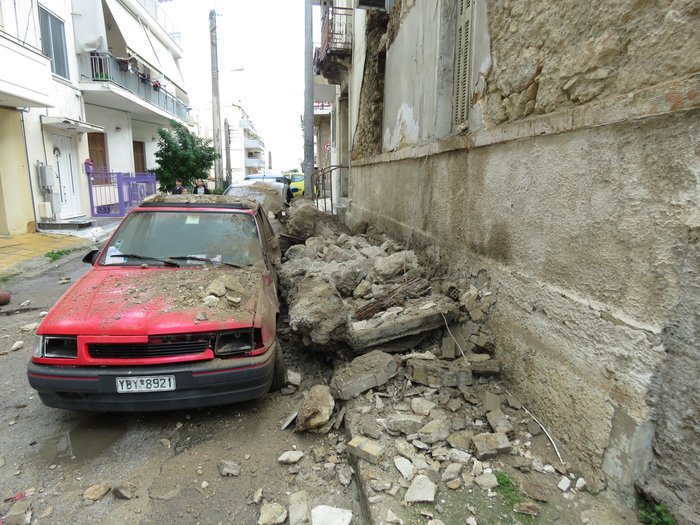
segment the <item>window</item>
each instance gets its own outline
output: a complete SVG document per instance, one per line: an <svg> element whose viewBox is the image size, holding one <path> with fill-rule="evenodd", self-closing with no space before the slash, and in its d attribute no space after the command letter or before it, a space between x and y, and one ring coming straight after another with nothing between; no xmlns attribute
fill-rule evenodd
<svg viewBox="0 0 700 525"><path fill-rule="evenodd" d="M39 7L39 12L42 46L42 50L44 54L51 59L51 68L53 73L68 79L69 77L65 34L63 21L59 19L41 7Z"/></svg>
<svg viewBox="0 0 700 525"><path fill-rule="evenodd" d="M453 125L457 127L468 122L470 99L471 55L471 42L472 0L457 0L457 20L455 50L454 85L453 116Z"/></svg>

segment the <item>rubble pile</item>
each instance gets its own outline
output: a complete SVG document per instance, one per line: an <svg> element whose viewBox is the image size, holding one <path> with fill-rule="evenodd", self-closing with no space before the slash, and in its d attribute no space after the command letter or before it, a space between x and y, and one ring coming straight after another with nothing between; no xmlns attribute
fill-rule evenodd
<svg viewBox="0 0 700 525"><path fill-rule="evenodd" d="M546 508L545 503L558 497L570 500L586 488L585 480L557 461L550 464L534 450L532 441L547 442L542 430L516 398L505 391L494 373L472 369L468 361L442 356L442 348L436 345L429 351L398 355L375 350L357 357L335 371L329 385L316 385L307 391L299 408L299 414L306 414L303 421L297 420L296 431L308 430L327 434L328 446L316 446L306 454L296 454L300 461L292 472L315 468L324 470L324 479L348 485L348 475L357 476L373 518L388 523L412 523L417 515L453 522L459 516L464 521L465 501L481 498L494 498L505 475L514 481L518 499L508 510L516 514L537 515ZM477 523L488 523L487 519L473 507L471 511ZM345 437L336 431L343 422L347 431Z"/></svg>
<svg viewBox="0 0 700 525"><path fill-rule="evenodd" d="M401 248L392 239L373 244L365 235L352 236L338 231L329 219L310 220L320 213L307 204L293 210L287 225L289 231L309 236L304 243L291 246L286 252L284 261L279 270L281 292L288 305L289 322L292 332L299 336L306 346L326 350L345 344L360 354L376 348L392 352L413 349L431 337L439 337L451 321L455 324L449 328L455 332L445 344L445 353L454 358L460 353L483 353L473 361L487 361L494 346L493 339L484 322L489 310L495 303L496 296L490 292L488 280L483 276L475 281L481 288L472 283L453 284L436 277L433 270L421 266L415 253ZM326 235L318 235L319 230L324 230Z"/></svg>

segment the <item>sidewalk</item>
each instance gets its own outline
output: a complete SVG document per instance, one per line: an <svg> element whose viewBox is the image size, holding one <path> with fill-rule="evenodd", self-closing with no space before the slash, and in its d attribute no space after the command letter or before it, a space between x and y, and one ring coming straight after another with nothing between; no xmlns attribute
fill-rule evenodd
<svg viewBox="0 0 700 525"><path fill-rule="evenodd" d="M49 233L39 232L8 236L0 235L0 279L34 269L52 262L45 254L52 251L72 251L84 249L103 242L118 224L119 219L101 225L77 231L67 231L63 233Z"/></svg>

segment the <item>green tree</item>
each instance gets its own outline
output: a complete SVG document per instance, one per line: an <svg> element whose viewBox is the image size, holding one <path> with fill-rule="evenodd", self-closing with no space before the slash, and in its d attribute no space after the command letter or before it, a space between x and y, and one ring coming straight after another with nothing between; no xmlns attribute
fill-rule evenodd
<svg viewBox="0 0 700 525"><path fill-rule="evenodd" d="M194 180L200 178L207 178L214 161L220 157L214 148L210 146L211 141L194 135L184 126L174 121L170 121L172 131L161 127L158 131L160 138L158 145L158 149L155 154L159 167L154 170L159 186L159 191L164 192L170 191L175 185L176 179L180 179L185 187L190 187L194 185Z"/></svg>

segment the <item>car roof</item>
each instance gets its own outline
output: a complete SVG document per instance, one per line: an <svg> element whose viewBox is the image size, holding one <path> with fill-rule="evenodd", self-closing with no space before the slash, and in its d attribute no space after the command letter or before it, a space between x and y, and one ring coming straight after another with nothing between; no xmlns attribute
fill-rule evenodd
<svg viewBox="0 0 700 525"><path fill-rule="evenodd" d="M139 206L140 208L159 207L199 207L224 208L245 209L257 212L260 204L251 198L240 196L219 195L213 194L186 194L182 195L176 194L156 194L146 198Z"/></svg>

